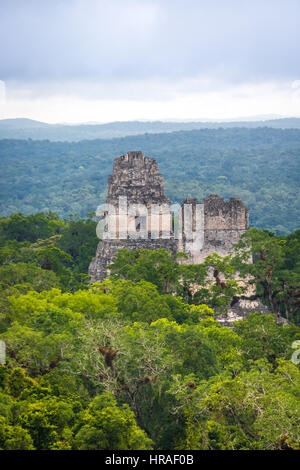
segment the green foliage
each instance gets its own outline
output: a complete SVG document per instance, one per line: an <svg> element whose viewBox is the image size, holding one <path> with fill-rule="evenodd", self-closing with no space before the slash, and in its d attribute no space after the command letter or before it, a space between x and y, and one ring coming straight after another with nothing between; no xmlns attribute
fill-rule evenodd
<svg viewBox="0 0 300 470"><path fill-rule="evenodd" d="M189 304L204 304L215 309L219 312L226 311L229 304L236 295L241 294L243 290L237 281L233 279L236 271L230 256L222 257L216 254L208 256L203 264L195 265L180 264L187 257L183 252L175 255L163 249L154 250L138 250L132 251L125 249L120 249L114 262L110 267L112 279L123 279L137 281L144 279L156 285L161 294L175 294ZM170 296L163 299L173 308L178 309L178 304ZM181 312L174 317L180 321L181 316L190 323L191 317L187 318L181 308ZM161 317L170 315L159 313ZM140 310L144 309L140 305Z"/></svg>
<svg viewBox="0 0 300 470"><path fill-rule="evenodd" d="M277 360L282 357L288 359L291 355L291 345L293 341L297 339L297 330L292 325L283 327L275 322L273 315L262 315L258 312L252 314L247 318L242 321L235 322L233 329L241 339L241 343L243 354L247 360L258 361L256 360L265 359L274 365L275 365Z"/></svg>
<svg viewBox="0 0 300 470"><path fill-rule="evenodd" d="M232 261L233 264L242 276L250 276L250 283L255 284L257 294L261 296L274 313L280 312L285 318L299 322L300 316L300 300L299 296L300 288L300 234L299 229L293 234L286 237L281 237L275 236L272 232L255 229L249 229L241 238L236 247L236 251Z"/></svg>
<svg viewBox="0 0 300 470"><path fill-rule="evenodd" d="M169 393L176 397L177 404L173 410L178 414L183 412L186 417L186 425L184 435L179 438L178 443L180 449L220 449L224 450L280 449L285 441L285 448L296 448L300 438L299 431L300 413L297 405L298 399L296 393L300 383L300 373L296 366L283 360L274 374L267 365L262 361L249 372L243 371L236 378L216 377L208 382L197 382L191 392L184 384L192 378L176 376Z"/></svg>
<svg viewBox="0 0 300 470"><path fill-rule="evenodd" d="M88 261L97 246L94 234L95 224L91 218L80 220L72 218L62 221L55 217L41 214L35 219L19 215L1 220L0 269L0 339L6 345L6 364L0 365L0 450L65 450L222 449L299 449L299 367L292 363L293 344L300 339L300 331L297 325L299 258L299 231L286 237L277 237L271 232L251 230L242 237L233 256L222 257L212 254L200 265L181 265L182 260L165 251L120 250L107 281L90 285L84 282ZM236 279L238 272L256 287L255 295L270 303L291 321L283 323L275 321L275 315L263 315L258 312L234 324L232 329L220 325L215 318L243 291ZM43 239L35 229L35 224L42 231Z"/></svg>
<svg viewBox="0 0 300 470"><path fill-rule="evenodd" d="M143 450L152 448L152 441L146 436L145 432L138 428L133 413L128 405L123 405L119 408L116 401L111 393L107 392L94 398L81 417L75 428L76 432L74 443L76 449L95 450Z"/></svg>
<svg viewBox="0 0 300 470"><path fill-rule="evenodd" d="M241 128L227 129L206 129L168 133L141 135L109 140L86 140L79 142L58 142L23 140L0 140L1 172L3 182L1 213L7 215L13 212L31 213L52 210L65 217L71 212L82 217L90 211L94 211L105 199L108 176L111 172L113 158L132 149L142 149L145 154L158 160L160 171L166 179L166 194L172 201L181 203L186 197L196 197L200 200L212 193L228 198L232 196L240 197L250 210L250 221L252 226L286 234L298 228L300 217L299 186L298 182L299 166L300 129L274 129L263 127L258 129ZM44 238L50 235L39 235Z"/></svg>
<svg viewBox="0 0 300 470"><path fill-rule="evenodd" d="M87 272L88 266L91 259L95 253L95 249L99 240L96 235L96 222L90 218L81 220L77 220L71 217L67 224L64 225L58 245L62 250L70 255L74 261L75 267L78 272Z"/></svg>
<svg viewBox="0 0 300 470"><path fill-rule="evenodd" d="M112 294L117 300L117 307L124 317L133 321L139 321L151 323L153 321L160 318L171 318L172 316L170 308L166 299L164 296L159 294L156 287L152 284L143 280L136 283L120 280L119 281L106 284Z"/></svg>
<svg viewBox="0 0 300 470"><path fill-rule="evenodd" d="M10 263L0 268L0 285L3 290L13 286L17 288L21 292L25 292L28 290L35 290L39 292L43 290L48 290L54 287L59 287L59 279L53 271L47 271L34 264L21 262L16 264Z"/></svg>
<svg viewBox="0 0 300 470"><path fill-rule="evenodd" d="M125 249L119 250L117 255L111 268L111 277L123 278L135 281L145 280L156 285L160 293L167 293L178 289L181 274L181 270L178 264L177 259L181 257L181 254L174 255L162 248L157 250L152 250L140 249L133 251Z"/></svg>
<svg viewBox="0 0 300 470"><path fill-rule="evenodd" d="M51 289L53 287L60 287L65 290L72 291L82 288L86 285L88 279L87 270L90 259L95 252L98 240L96 236L96 223L91 218L76 220L72 217L68 220L61 221L56 214L51 213L45 214L41 213L25 217L21 214L12 214L9 218L1 217L0 222L0 261L2 265L0 269L0 287L4 289L13 286L23 293L30 289L38 291Z"/></svg>
<svg viewBox="0 0 300 470"><path fill-rule="evenodd" d="M39 238L47 238L59 232L62 224L57 218L57 214L51 212L45 213L47 214L41 213L33 214L26 217L19 213L15 213L8 217L0 217L0 240L1 244L7 240L15 240L19 242L29 241L30 242L34 242Z"/></svg>
<svg viewBox="0 0 300 470"><path fill-rule="evenodd" d="M64 431L72 422L74 416L71 404L62 401L58 401L57 398L48 398L47 400L43 400L28 404L24 410L20 415L18 420L21 426L29 432L33 440L35 448L43 450L50 449L54 446L57 441L61 441L64 437Z"/></svg>
<svg viewBox="0 0 300 470"><path fill-rule="evenodd" d="M30 435L27 430L23 429L20 425L14 426L10 425L4 417L0 416L0 450L32 450L34 449L32 437Z"/></svg>

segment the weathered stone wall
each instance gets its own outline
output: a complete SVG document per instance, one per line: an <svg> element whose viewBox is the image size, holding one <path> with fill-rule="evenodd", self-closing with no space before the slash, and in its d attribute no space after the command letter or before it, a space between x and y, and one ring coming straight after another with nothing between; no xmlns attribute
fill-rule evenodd
<svg viewBox="0 0 300 470"><path fill-rule="evenodd" d="M236 198L231 198L228 202L216 195L213 194L203 200L202 212L198 199L187 199L183 202L183 206L189 203L192 207L192 228L194 239L191 243L186 238L185 233L183 233L182 241L179 242L179 248L186 251L189 255L188 263L196 264L204 262L205 258L212 253L217 253L221 256L226 256L230 250L232 250L234 244L237 243L240 237L249 227L249 214L248 210L240 199ZM185 225L184 214L182 214L184 232L186 228ZM201 235L202 227L204 231ZM197 205L199 210L196 210Z"/></svg>
<svg viewBox="0 0 300 470"><path fill-rule="evenodd" d="M249 227L249 214L248 210L240 199L232 198L227 202L218 196L216 195L210 195L209 197L204 199L204 248L198 262L203 262L206 256L214 252L215 252L222 256L226 256L236 242L237 243L240 237Z"/></svg>
<svg viewBox="0 0 300 470"><path fill-rule="evenodd" d="M236 303L232 306L230 306L228 310L225 314L221 315L216 315L216 319L221 325L231 327L234 322L248 317L251 313L258 312L262 314L270 314L271 312L268 307L265 306L259 298L252 299L242 296L237 299Z"/></svg>
<svg viewBox="0 0 300 470"><path fill-rule="evenodd" d="M119 196L126 196L129 203L139 203L147 205L150 203L170 203L169 199L165 197L164 190L164 179L158 170L158 165L155 159L146 157L139 151L133 151L118 157L114 160L113 171L112 175L108 178L108 195L106 202L114 205L118 205Z"/></svg>

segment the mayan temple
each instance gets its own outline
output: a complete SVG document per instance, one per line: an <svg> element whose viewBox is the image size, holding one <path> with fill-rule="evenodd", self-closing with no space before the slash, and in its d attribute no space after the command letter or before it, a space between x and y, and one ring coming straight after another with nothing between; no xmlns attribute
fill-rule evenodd
<svg viewBox="0 0 300 470"><path fill-rule="evenodd" d="M103 212L106 223L103 230L102 238L98 245L95 258L90 262L89 271L92 282L101 281L109 274L109 266L113 261L120 248L134 249L143 248L154 250L158 248L164 248L172 252L185 251L188 255L188 263L194 264L203 262L206 256L212 253L217 253L222 256L226 255L239 238L248 228L248 210L240 199L232 198L227 202L215 194L204 199L202 203L192 197L184 200L181 206L172 204L164 192L164 178L159 172L158 165L155 159L147 157L140 151L131 151L114 159L113 171L108 180L108 194Z"/></svg>

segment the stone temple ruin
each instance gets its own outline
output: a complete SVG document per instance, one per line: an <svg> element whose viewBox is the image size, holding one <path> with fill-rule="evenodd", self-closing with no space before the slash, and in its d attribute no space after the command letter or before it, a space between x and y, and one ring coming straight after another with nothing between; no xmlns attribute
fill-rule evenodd
<svg viewBox="0 0 300 470"><path fill-rule="evenodd" d="M159 172L156 159L145 157L141 151L131 151L114 159L113 172L108 181L108 194L105 205L97 209L97 216L103 216L97 227L98 236L101 240L98 245L96 255L92 260L89 267L91 282L101 281L109 275L109 266L114 260L120 247L132 250L141 248L154 250L159 248L163 248L174 253L184 251L188 254L188 259L182 262L192 264L202 263L209 254L216 253L222 256L226 256L243 233L248 229L249 212L240 199L232 198L227 202L216 195L211 195L204 199L202 203L193 198L185 199L181 205L171 203L164 193L164 178ZM223 325L229 326L235 321L247 316L252 312L271 313L253 293L249 292L248 296L243 296L235 300L234 305L230 306L226 315L217 319Z"/></svg>
<svg viewBox="0 0 300 470"><path fill-rule="evenodd" d="M237 242L242 233L248 229L248 210L240 199L232 198L227 202L215 194L204 199L202 204L195 198L185 199L181 205L172 205L164 192L164 178L159 172L156 159L145 157L141 151L133 151L115 158L112 173L108 180L108 195L102 212L106 222L101 240L98 245L96 255L91 262L89 269L92 282L101 281L108 275L109 266L113 261L120 248L134 249L143 248L154 250L161 247L173 252L184 251L188 254L187 263L193 264L202 263L209 254L214 253L224 256L232 249L233 244Z"/></svg>

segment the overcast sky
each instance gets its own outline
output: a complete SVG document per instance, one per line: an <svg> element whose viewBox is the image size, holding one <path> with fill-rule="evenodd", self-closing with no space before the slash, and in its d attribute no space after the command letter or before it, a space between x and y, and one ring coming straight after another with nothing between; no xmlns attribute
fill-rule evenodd
<svg viewBox="0 0 300 470"><path fill-rule="evenodd" d="M225 119L262 115L300 116L300 0L0 0L0 118L25 117L50 122L72 122L144 119Z"/></svg>

